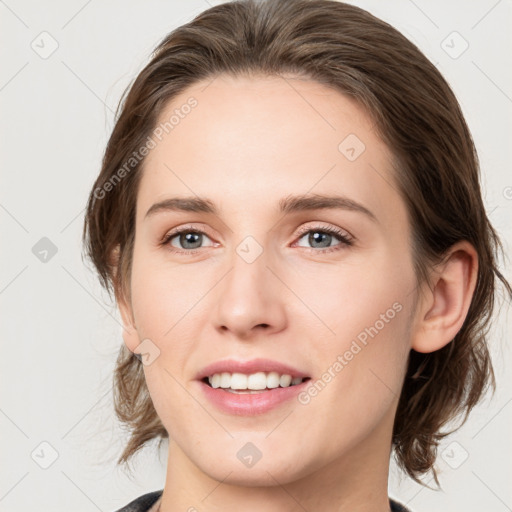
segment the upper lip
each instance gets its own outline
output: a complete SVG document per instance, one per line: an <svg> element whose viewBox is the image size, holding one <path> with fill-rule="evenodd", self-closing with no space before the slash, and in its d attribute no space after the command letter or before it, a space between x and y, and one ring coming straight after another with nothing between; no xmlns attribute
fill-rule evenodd
<svg viewBox="0 0 512 512"><path fill-rule="evenodd" d="M289 365L273 360L260 358L244 361L240 361L231 359L221 360L208 365L198 372L196 378L200 380L218 373L226 372L229 373L236 373L251 374L259 372L276 372L282 375L287 374L293 378L297 377L306 378L307 374Z"/></svg>

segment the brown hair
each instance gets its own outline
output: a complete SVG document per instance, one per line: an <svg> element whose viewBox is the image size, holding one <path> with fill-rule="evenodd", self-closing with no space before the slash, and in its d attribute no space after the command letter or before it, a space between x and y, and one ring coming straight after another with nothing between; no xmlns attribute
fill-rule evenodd
<svg viewBox="0 0 512 512"><path fill-rule="evenodd" d="M502 245L486 214L479 186L479 164L474 144L455 95L437 69L412 42L391 26L358 7L331 0L281 0L261 2L244 0L221 4L204 11L188 23L170 32L155 49L152 58L120 99L114 128L104 154L101 171L89 196L83 234L87 255L96 267L103 287L130 300L130 273L134 239L137 191L144 159L132 161L127 172L126 164L155 128L160 113L170 100L195 82L222 74L278 76L284 72L317 81L355 99L375 122L378 133L394 155L397 184L408 208L413 234L413 252L418 283L428 280L428 271L457 241L468 240L476 249L479 260L477 284L465 322L453 341L434 353L411 352L395 419L392 441L397 462L414 480L431 469L439 486L434 465L439 441L446 435L441 428L465 411L462 423L490 385L495 390L495 380L486 340L495 302L495 290L498 278L512 297L512 289L498 269L497 256ZM114 377L114 402L117 416L132 432L118 463L125 463L149 440L169 437L153 407L140 361L122 344ZM122 179L112 181L124 167Z"/></svg>

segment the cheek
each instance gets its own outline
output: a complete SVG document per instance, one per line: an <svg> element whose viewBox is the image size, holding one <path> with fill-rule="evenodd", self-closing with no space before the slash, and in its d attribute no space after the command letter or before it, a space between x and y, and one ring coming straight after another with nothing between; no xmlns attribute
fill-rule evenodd
<svg viewBox="0 0 512 512"><path fill-rule="evenodd" d="M388 309L384 301L381 308L377 305L368 309L365 322L361 315L355 325L350 316L344 316L336 325L337 335L323 340L309 356L317 362L318 373L299 398L302 410L296 417L315 417L316 421L308 423L310 439L319 439L316 456L319 460L328 461L335 455L347 453L370 437L372 432L381 432L375 435L381 440L389 434L385 430L392 427L394 414L400 394L407 361L409 328L407 304L395 305L397 311ZM388 324L380 318L381 312L385 315L388 310ZM320 442L327 437L328 443Z"/></svg>
<svg viewBox="0 0 512 512"><path fill-rule="evenodd" d="M319 373L323 375L322 380L336 381L339 386L345 388L357 388L356 396L365 396L372 388L380 388L384 394L399 393L402 372L409 348L410 327L409 323L411 300L400 293L393 293L390 289L387 294L377 294L354 297L343 306L332 312L329 325L334 333L320 338L310 354L311 359L321 362L317 367Z"/></svg>
<svg viewBox="0 0 512 512"><path fill-rule="evenodd" d="M338 341L328 341L330 345L337 345L341 350L347 342L358 337L364 342L366 338L370 339L372 333L385 331L389 334L406 315L403 312L414 295L416 281L411 261L389 248L361 258L354 257L349 260L340 262L336 267L331 265L311 266L303 265L292 282L293 290L307 305L324 326L321 338L333 338Z"/></svg>
<svg viewBox="0 0 512 512"><path fill-rule="evenodd" d="M339 424L351 425L356 429L365 425L369 428L377 423L399 397L409 351L410 335L410 322L414 299L415 279L411 263L391 256L373 260L373 266L359 267L353 266L350 271L342 272L331 278L323 289L323 295L317 291L309 293L310 304L321 300L321 307L317 308L318 315L332 331L316 338L317 342L304 347L309 360L315 361L316 378L301 401L331 412L322 427L330 430L334 436L340 435L338 429Z"/></svg>
<svg viewBox="0 0 512 512"><path fill-rule="evenodd" d="M131 284L132 290L132 304L139 334L146 337L164 340L171 339L174 329L182 319L186 321L186 315L201 301L207 290L204 280L177 266L170 266L169 263L145 254L141 250L139 254L135 253L133 263Z"/></svg>

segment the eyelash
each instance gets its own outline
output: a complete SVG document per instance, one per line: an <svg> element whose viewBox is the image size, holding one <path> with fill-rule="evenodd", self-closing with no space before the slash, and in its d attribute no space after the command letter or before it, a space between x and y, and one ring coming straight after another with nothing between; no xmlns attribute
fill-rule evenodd
<svg viewBox="0 0 512 512"><path fill-rule="evenodd" d="M319 233L323 233L336 236L339 239L340 243L332 247L321 249L303 247L304 249L308 249L316 253L324 254L343 249L343 247L348 247L353 245L353 239L345 232L337 228L329 227L322 227L318 226L313 228L309 227L301 229L297 235L297 241L301 239L306 234L312 232ZM191 255L195 254L203 248L196 249L182 250L170 246L170 241L177 236L184 233L189 233L200 234L208 236L206 232L199 229L184 226L169 233L165 236L161 243L162 246L167 246L171 252Z"/></svg>

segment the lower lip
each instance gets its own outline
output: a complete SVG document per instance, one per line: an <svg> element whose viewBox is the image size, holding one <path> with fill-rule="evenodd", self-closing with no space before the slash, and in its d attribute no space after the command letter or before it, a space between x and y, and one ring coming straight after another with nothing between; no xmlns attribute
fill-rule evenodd
<svg viewBox="0 0 512 512"><path fill-rule="evenodd" d="M279 387L252 394L248 393L240 394L226 391L221 388L213 388L204 382L199 380L199 384L208 399L223 412L234 415L247 416L262 414L273 409L294 397L303 390L310 380L306 380L299 384L283 388Z"/></svg>

